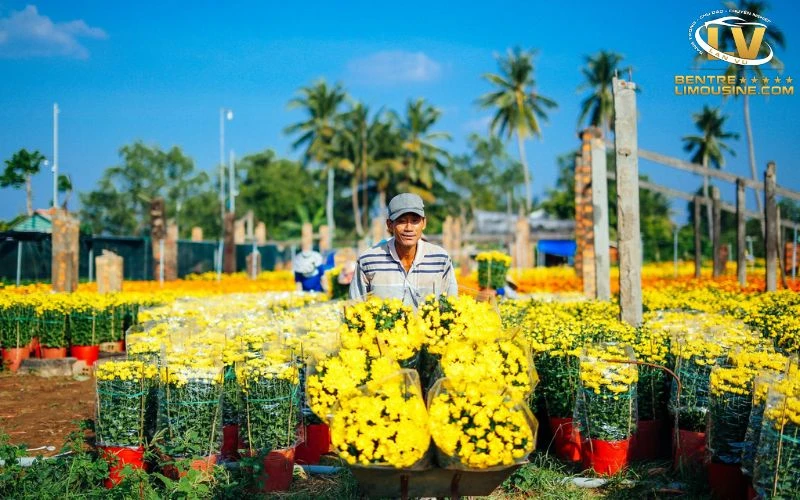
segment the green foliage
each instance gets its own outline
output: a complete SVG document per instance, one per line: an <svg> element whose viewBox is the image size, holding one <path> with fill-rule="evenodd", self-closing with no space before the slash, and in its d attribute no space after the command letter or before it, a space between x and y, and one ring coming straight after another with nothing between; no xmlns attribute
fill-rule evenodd
<svg viewBox="0 0 800 500"><path fill-rule="evenodd" d="M11 159L5 161L6 166L0 177L0 188L11 187L17 190L24 185L26 188L26 203L28 216L33 213L32 202L32 196L31 177L39 173L42 164L46 158L38 151L29 152L24 148L13 154Z"/></svg>
<svg viewBox="0 0 800 500"><path fill-rule="evenodd" d="M593 56L585 57L586 66L581 70L586 81L577 90L587 90L591 93L581 102L581 110L578 120L579 128L584 122L588 125L601 128L605 136L608 136L608 132L613 129L614 114L613 95L613 77L619 72L625 73L630 68L618 68L623 58L620 54L601 50Z"/></svg>

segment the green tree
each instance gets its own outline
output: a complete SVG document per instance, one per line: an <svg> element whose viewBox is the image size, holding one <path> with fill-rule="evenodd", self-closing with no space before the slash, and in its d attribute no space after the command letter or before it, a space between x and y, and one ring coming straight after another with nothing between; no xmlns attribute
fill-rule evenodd
<svg viewBox="0 0 800 500"><path fill-rule="evenodd" d="M593 56L585 57L586 64L582 71L585 81L577 90L581 91L588 90L589 94L581 103L581 109L578 121L579 128L585 123L589 126L599 127L603 132L604 137L609 137L609 133L613 128L614 113L613 90L613 79L618 71L627 71L629 68L619 68L619 64L623 60L623 56L617 53L605 51L601 51Z"/></svg>
<svg viewBox="0 0 800 500"><path fill-rule="evenodd" d="M727 116L722 115L719 108L713 108L705 105L701 112L692 115L696 127L701 134L682 137L685 152L692 154L691 162L701 164L704 168L713 167L720 170L724 165L725 161L723 151L735 156L735 151L722 141L729 139L738 139L738 134L724 131L724 127ZM706 212L709 229L709 239L713 241L713 225L711 221L712 213L711 204L706 204ZM703 175L703 196L708 199L709 181L709 176Z"/></svg>
<svg viewBox="0 0 800 500"><path fill-rule="evenodd" d="M292 99L289 103L289 109L303 109L307 115L305 120L292 125L285 129L285 133L300 136L291 144L295 148L305 147L304 163L312 161L322 166L327 172L327 188L326 211L327 222L332 236L335 230L334 212L335 180L334 166L330 160L331 145L340 119L340 108L347 98L345 91L339 84L329 87L323 79L313 85L299 89L299 96Z"/></svg>
<svg viewBox="0 0 800 500"><path fill-rule="evenodd" d="M559 219L566 220L575 218L575 174L576 156L579 151L574 151L561 155L557 158L557 162L559 174L556 181L555 189L547 189L546 198L541 205L545 212Z"/></svg>
<svg viewBox="0 0 800 500"><path fill-rule="evenodd" d="M407 102L405 113L402 119L396 117L399 125L399 132L402 139L403 160L404 168L402 177L397 186L400 191L406 191L416 193L425 200L431 202L436 201L433 193L434 177L437 172L443 173L448 156L448 152L436 145L436 141L452 139L448 133L430 131L442 115L441 110L427 103L423 98Z"/></svg>
<svg viewBox="0 0 800 500"><path fill-rule="evenodd" d="M267 150L260 153L245 156L238 164L242 178L239 187L238 205L244 210L253 210L255 217L266 224L270 237L274 239L299 238L298 215L300 219L307 218L311 223L311 214L317 213L325 207L319 183L315 177L298 162L277 158L273 151Z"/></svg>
<svg viewBox="0 0 800 500"><path fill-rule="evenodd" d="M736 15L748 21L757 23L760 19L756 16L766 16L768 4L762 1L753 1L741 0L737 3L733 2L724 2L725 7L752 14L752 15L740 13ZM756 168L755 146L753 138L749 104L749 94L743 93L743 113L748 149L748 158L752 178L755 182L759 180ZM756 57L764 57L768 55L772 47L785 48L785 38L781 30L771 22L764 35ZM765 78L761 65L739 65L732 62L725 69L725 76L735 76L738 81L756 79L755 84L759 80ZM732 51L736 49L733 29L721 29L719 42L721 51ZM745 41L751 42L757 26L753 24L746 24L739 27ZM773 57L768 64L779 71L783 71L783 64L773 51ZM756 189L755 194L759 214L764 211L760 194ZM708 59L705 57L699 57L700 62Z"/></svg>
<svg viewBox="0 0 800 500"><path fill-rule="evenodd" d="M528 213L532 206L532 184L523 141L529 136L541 137L540 120L546 121L547 115L546 110L557 107L557 103L553 100L538 94L533 74L534 70L533 61L534 53L516 48L508 51L507 57L497 57L500 74L483 74L484 78L498 89L481 96L478 101L479 105L485 108L495 109L495 114L491 123L491 131L510 136L516 133L520 159L523 165L523 172L526 189L525 209Z"/></svg>
<svg viewBox="0 0 800 500"><path fill-rule="evenodd" d="M57 184L57 189L59 193L65 194L62 204L62 209L67 210L68 208L68 203L73 191L73 186L71 178L68 174L59 174Z"/></svg>
<svg viewBox="0 0 800 500"><path fill-rule="evenodd" d="M15 189L20 189L24 184L26 195L26 208L28 216L33 215L33 198L31 178L38 173L45 158L38 150L30 152L24 148L13 154L11 159L5 161L5 169L0 179L0 187L11 187Z"/></svg>

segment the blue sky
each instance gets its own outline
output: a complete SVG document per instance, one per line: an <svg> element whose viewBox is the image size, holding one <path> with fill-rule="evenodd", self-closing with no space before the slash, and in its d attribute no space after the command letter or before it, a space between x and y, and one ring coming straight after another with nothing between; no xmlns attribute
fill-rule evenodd
<svg viewBox="0 0 800 500"><path fill-rule="evenodd" d="M211 170L218 164L219 107L232 107L236 117L226 125L226 145L242 155L272 148L282 155L297 157L282 129L303 116L285 106L297 88L320 78L342 82L351 95L376 109L382 106L401 110L409 98L424 97L444 111L438 129L452 133L451 151L463 152L469 132L487 130L489 112L476 108L475 99L490 88L480 74L497 71L494 55L514 46L537 49L536 76L539 92L560 103L543 127L543 138L526 144L537 196L555 184L557 156L575 148L583 58L604 48L623 54L643 92L639 96L639 147L684 158L680 137L694 132L691 116L706 104L719 105L730 118L728 127L742 136L732 144L738 154L724 167L732 173L749 176L741 99L674 95L674 74L709 74L692 68L693 51L686 35L693 20L722 4L710 1L672 1L661 9L645 8L641 2L455 2L303 2L164 2L50 1L31 3L0 0L0 158L6 159L23 146L52 157L52 104L60 106L60 171L70 173L78 191L92 190L105 168L118 163L118 148L139 139L165 148L176 144L195 160L197 168ZM759 172L770 159L777 162L779 184L800 191L796 118L800 112L800 96L751 97L751 111ZM787 67L782 75L800 79L800 30L792 1L772 1L767 15L785 34L788 48L776 52ZM640 171L661 184L689 191L700 185L699 178L640 160ZM25 209L24 192L8 190L1 193L0 218L9 218ZM34 179L34 205L43 208L51 199L52 179L48 169ZM682 221L685 202L675 202L676 218ZM723 196L733 202L733 187L722 184ZM509 151L516 156L516 143L510 142Z"/></svg>

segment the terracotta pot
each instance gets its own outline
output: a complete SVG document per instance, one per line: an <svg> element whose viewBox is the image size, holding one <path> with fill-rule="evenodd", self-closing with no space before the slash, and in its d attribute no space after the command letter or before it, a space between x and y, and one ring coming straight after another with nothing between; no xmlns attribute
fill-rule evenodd
<svg viewBox="0 0 800 500"><path fill-rule="evenodd" d="M126 447L104 446L97 446L101 457L109 462L109 476L104 482L105 488L112 488L122 480L121 471L128 465L135 469L144 469L144 447Z"/></svg>
<svg viewBox="0 0 800 500"><path fill-rule="evenodd" d="M741 464L726 464L710 462L707 467L708 481L713 498L720 500L747 500L747 483L741 470Z"/></svg>
<svg viewBox="0 0 800 500"><path fill-rule="evenodd" d="M297 446L295 454L295 461L300 464L315 465L319 463L321 456L329 452L331 443L330 430L328 424L313 424L305 427L305 439L301 444Z"/></svg>
<svg viewBox="0 0 800 500"><path fill-rule="evenodd" d="M264 458L263 465L263 471L261 479L262 491L268 492L273 491L288 491L292 482L294 462L295 462L295 447L285 449L272 451Z"/></svg>
<svg viewBox="0 0 800 500"><path fill-rule="evenodd" d="M679 429L677 435L673 435L673 465L676 469L683 465L700 465L705 461L706 447L706 433L689 431Z"/></svg>
<svg viewBox="0 0 800 500"><path fill-rule="evenodd" d="M553 437L551 448L556 456L564 461L577 462L581 460L581 440L579 432L573 427L573 418L564 418L550 417L549 422Z"/></svg>
<svg viewBox="0 0 800 500"><path fill-rule="evenodd" d="M28 346L21 348L3 348L2 355L3 363L11 372L16 372L24 359L28 359L30 355L30 350Z"/></svg>
<svg viewBox="0 0 800 500"><path fill-rule="evenodd" d="M71 355L77 359L85 362L87 366L92 366L97 360L99 356L99 345L89 346L79 346L73 345L70 349Z"/></svg>
<svg viewBox="0 0 800 500"><path fill-rule="evenodd" d="M608 441L596 439L585 440L582 444L582 460L584 467L591 468L599 474L606 475L614 475L624 469L628 464L628 460L631 438L618 441Z"/></svg>
<svg viewBox="0 0 800 500"><path fill-rule="evenodd" d="M67 354L67 347L41 347L41 358L46 359L54 359L65 358Z"/></svg>
<svg viewBox="0 0 800 500"><path fill-rule="evenodd" d="M664 446L665 441L664 434L665 424L663 420L639 420L637 424L637 432L631 437L630 456L630 460L654 460L663 457L665 453Z"/></svg>

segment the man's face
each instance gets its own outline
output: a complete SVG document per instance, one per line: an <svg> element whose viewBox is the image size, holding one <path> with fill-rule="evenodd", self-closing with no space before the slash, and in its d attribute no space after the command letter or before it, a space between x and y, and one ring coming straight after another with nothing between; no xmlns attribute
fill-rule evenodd
<svg viewBox="0 0 800 500"><path fill-rule="evenodd" d="M414 213L405 213L393 221L387 219L387 226L394 236L397 244L406 247L410 247L415 246L421 237L422 233L426 226L426 219Z"/></svg>

